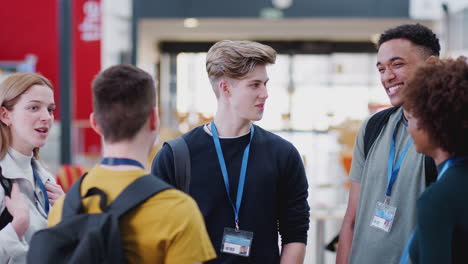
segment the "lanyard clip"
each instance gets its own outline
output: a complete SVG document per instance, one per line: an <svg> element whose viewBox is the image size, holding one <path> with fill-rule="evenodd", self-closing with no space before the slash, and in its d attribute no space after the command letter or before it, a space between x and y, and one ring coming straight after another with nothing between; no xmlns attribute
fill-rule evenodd
<svg viewBox="0 0 468 264"><path fill-rule="evenodd" d="M239 232L239 222L237 219L235 222L235 231L238 232Z"/></svg>
<svg viewBox="0 0 468 264"><path fill-rule="evenodd" d="M384 203L385 205L389 205L390 201L390 196L386 196L385 201L384 199Z"/></svg>

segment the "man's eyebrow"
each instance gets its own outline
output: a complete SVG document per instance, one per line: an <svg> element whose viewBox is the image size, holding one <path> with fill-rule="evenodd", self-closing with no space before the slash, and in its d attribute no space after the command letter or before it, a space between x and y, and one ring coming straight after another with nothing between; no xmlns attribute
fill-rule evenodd
<svg viewBox="0 0 468 264"><path fill-rule="evenodd" d="M263 82L261 83L265 82L268 82L270 80L268 79L264 80L266 81L260 80L254 79L256 80L252 80L248 81L251 83L258 82Z"/></svg>
<svg viewBox="0 0 468 264"><path fill-rule="evenodd" d="M392 62L396 60L405 60L404 58L397 56L390 58L389 61ZM378 67L378 66L382 64L381 62L377 62L376 66Z"/></svg>

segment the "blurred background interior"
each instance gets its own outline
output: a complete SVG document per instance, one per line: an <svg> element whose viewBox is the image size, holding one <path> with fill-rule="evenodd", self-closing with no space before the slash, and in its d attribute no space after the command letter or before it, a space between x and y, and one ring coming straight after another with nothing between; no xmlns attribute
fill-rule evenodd
<svg viewBox="0 0 468 264"><path fill-rule="evenodd" d="M0 81L12 73L28 71L41 73L53 81L58 109L55 124L47 144L41 151L41 157L65 188L100 158L101 140L90 128L88 118L92 108L90 82L100 70L117 63L132 63L148 71L156 81L161 119L160 137L151 155L156 153L160 144L210 120L213 116L216 102L207 78L204 64L206 52L213 43L222 39L248 39L271 45L279 54L275 65L269 67L269 95L264 116L259 125L278 134L294 143L303 157L310 186L311 225L306 263L334 263L334 253L323 249L339 230L346 205L349 172L355 135L362 120L377 111L389 106L389 101L380 84L377 70L375 44L380 33L390 27L405 23L420 23L433 29L442 41L442 57L468 54L468 0L239 0L235 1L221 0L190 1L186 0L41 0L2 1L0 13Z"/></svg>

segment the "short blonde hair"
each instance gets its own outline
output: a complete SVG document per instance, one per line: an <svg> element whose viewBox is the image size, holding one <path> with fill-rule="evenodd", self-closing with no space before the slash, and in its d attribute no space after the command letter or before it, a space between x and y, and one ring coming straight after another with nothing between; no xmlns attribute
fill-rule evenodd
<svg viewBox="0 0 468 264"><path fill-rule="evenodd" d="M218 92L215 88L215 84L220 78L224 76L235 79L242 79L252 71L258 65L274 64L276 59L277 52L269 46L257 42L249 41L241 41L223 40L214 44L208 51L206 61L206 68L209 79L215 91L216 96L218 96Z"/></svg>
<svg viewBox="0 0 468 264"><path fill-rule="evenodd" d="M53 87L50 81L42 75L34 73L16 73L7 77L4 81L0 83L0 105L10 111L12 110L18 101L21 95L25 93L28 89L35 85L43 85L47 86L53 90ZM0 159L3 159L7 152L11 144L11 134L10 129L7 125L0 121ZM33 152L35 157L38 158L39 149L35 148Z"/></svg>

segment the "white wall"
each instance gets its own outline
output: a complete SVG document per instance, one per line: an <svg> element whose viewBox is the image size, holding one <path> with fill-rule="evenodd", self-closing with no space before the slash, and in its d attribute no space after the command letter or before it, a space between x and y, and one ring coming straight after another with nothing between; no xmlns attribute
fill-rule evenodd
<svg viewBox="0 0 468 264"><path fill-rule="evenodd" d="M122 52L126 52L130 55L131 47L131 26L132 4L132 0L102 0L102 51L101 55L102 63L102 68L104 69L112 65L121 63L120 56Z"/></svg>
<svg viewBox="0 0 468 264"><path fill-rule="evenodd" d="M438 20L443 18L443 13L442 4L447 4L450 13L458 12L464 8L468 7L468 0L410 0L410 17L414 19L421 19Z"/></svg>

